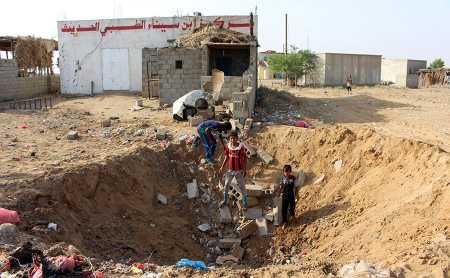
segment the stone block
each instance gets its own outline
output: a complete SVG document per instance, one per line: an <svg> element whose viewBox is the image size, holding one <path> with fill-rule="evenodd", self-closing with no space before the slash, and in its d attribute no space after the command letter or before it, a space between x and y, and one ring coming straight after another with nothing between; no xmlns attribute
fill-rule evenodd
<svg viewBox="0 0 450 278"><path fill-rule="evenodd" d="M198 180L194 179L193 182L186 184L187 190L188 199L190 199L197 198L199 195L199 193L197 181Z"/></svg>
<svg viewBox="0 0 450 278"><path fill-rule="evenodd" d="M242 224L237 228L237 232L238 232L241 239L244 239L249 237L257 232L258 228L258 227L255 220L251 220Z"/></svg>
<svg viewBox="0 0 450 278"><path fill-rule="evenodd" d="M220 223L226 224L231 223L232 223L232 217L231 212L228 206L224 206L220 208L219 209L219 213Z"/></svg>
<svg viewBox="0 0 450 278"><path fill-rule="evenodd" d="M252 207L254 208L249 208L244 212L244 216L248 219L257 219L262 217L263 215L263 213L262 208L258 207Z"/></svg>
<svg viewBox="0 0 450 278"><path fill-rule="evenodd" d="M266 214L264 215L266 216L264 216L266 220L272 222L274 221L274 217L273 210L272 211Z"/></svg>
<svg viewBox="0 0 450 278"><path fill-rule="evenodd" d="M79 139L79 136L77 131L69 131L67 134L67 139L70 140L75 140Z"/></svg>
<svg viewBox="0 0 450 278"><path fill-rule="evenodd" d="M282 209L282 201L281 197L275 197L273 201L274 205L273 210L273 218L274 216L273 224L277 226L281 224L282 220L281 207Z"/></svg>
<svg viewBox="0 0 450 278"><path fill-rule="evenodd" d="M169 204L168 203L168 198L164 195L160 193L158 193L157 196L158 201L162 204L165 205Z"/></svg>
<svg viewBox="0 0 450 278"><path fill-rule="evenodd" d="M248 196L253 197L260 197L264 195L264 190L262 186L260 185L250 184L246 184L248 185L245 185L247 193Z"/></svg>
<svg viewBox="0 0 450 278"><path fill-rule="evenodd" d="M261 236L266 236L268 233L268 229L267 222L266 218L262 217L257 219L256 218L256 223L258 227L258 234Z"/></svg>
<svg viewBox="0 0 450 278"><path fill-rule="evenodd" d="M269 164L273 162L273 157L265 151L261 149L258 149L257 152L258 157L266 164Z"/></svg>
<svg viewBox="0 0 450 278"><path fill-rule="evenodd" d="M235 244L240 245L241 243L241 239L239 238L224 238L219 240L219 247L225 249L231 249Z"/></svg>
<svg viewBox="0 0 450 278"><path fill-rule="evenodd" d="M232 249L231 255L236 258L240 261L242 260L245 252L245 249L240 246L241 245L235 244Z"/></svg>

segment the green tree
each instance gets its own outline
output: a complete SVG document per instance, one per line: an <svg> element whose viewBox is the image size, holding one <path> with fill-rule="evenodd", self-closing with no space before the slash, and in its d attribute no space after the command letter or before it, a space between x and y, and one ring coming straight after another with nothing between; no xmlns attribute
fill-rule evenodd
<svg viewBox="0 0 450 278"><path fill-rule="evenodd" d="M430 66L432 69L436 69L443 68L445 65L444 61L440 58L438 58L434 60L430 65Z"/></svg>
<svg viewBox="0 0 450 278"><path fill-rule="evenodd" d="M269 67L273 72L283 72L287 74L289 80L293 81L303 76L312 72L316 69L318 60L318 56L314 53L309 50L298 50L298 48L294 46L291 46L291 51L286 54L273 54L268 57L268 61Z"/></svg>

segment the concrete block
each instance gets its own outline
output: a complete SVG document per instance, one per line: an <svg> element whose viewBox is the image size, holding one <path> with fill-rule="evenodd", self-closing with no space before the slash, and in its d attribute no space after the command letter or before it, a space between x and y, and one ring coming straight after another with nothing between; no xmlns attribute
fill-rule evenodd
<svg viewBox="0 0 450 278"><path fill-rule="evenodd" d="M237 228L237 232L239 233L241 239L244 239L249 237L257 232L258 228L258 227L255 220L251 220L242 224Z"/></svg>
<svg viewBox="0 0 450 278"><path fill-rule="evenodd" d="M273 157L265 151L261 149L258 149L257 152L258 157L266 164L269 164L273 162Z"/></svg>
<svg viewBox="0 0 450 278"><path fill-rule="evenodd" d="M231 255L227 255L225 256L221 256L217 257L216 262L217 265L222 265L226 263L227 262L231 262L229 261L237 263L239 262L239 259Z"/></svg>
<svg viewBox="0 0 450 278"><path fill-rule="evenodd" d="M189 123L190 128L191 127L195 127L197 126L204 121L203 117L199 116L197 116L191 117L191 115L188 119Z"/></svg>
<svg viewBox="0 0 450 278"><path fill-rule="evenodd" d="M67 134L67 139L70 140L75 140L79 139L79 136L77 131L69 131Z"/></svg>
<svg viewBox="0 0 450 278"><path fill-rule="evenodd" d="M260 218L264 215L263 214L262 208L258 207L252 207L254 208L249 208L244 212L244 216L248 219L255 219Z"/></svg>
<svg viewBox="0 0 450 278"><path fill-rule="evenodd" d="M168 200L166 196L160 193L158 193L157 196L158 201L162 204L165 205L169 204L168 203Z"/></svg>
<svg viewBox="0 0 450 278"><path fill-rule="evenodd" d="M253 197L260 197L264 195L264 190L262 186L260 185L250 184L246 184L248 185L245 185L247 193L248 196Z"/></svg>
<svg viewBox="0 0 450 278"><path fill-rule="evenodd" d="M224 238L219 240L219 247L225 249L231 249L235 244L240 245L241 243L241 239L239 238Z"/></svg>
<svg viewBox="0 0 450 278"><path fill-rule="evenodd" d="M256 223L258 227L258 234L261 236L266 236L268 233L268 229L267 222L266 218L262 217L257 219L256 218Z"/></svg>
<svg viewBox="0 0 450 278"><path fill-rule="evenodd" d="M232 223L232 217L231 212L228 206L224 206L219 209L219 213L220 223L226 224L231 223Z"/></svg>
<svg viewBox="0 0 450 278"><path fill-rule="evenodd" d="M281 212L282 206L282 201L281 197L275 197L273 201L274 205L273 209L273 213L274 219L273 224L277 226L281 224L282 220L282 216Z"/></svg>
<svg viewBox="0 0 450 278"><path fill-rule="evenodd" d="M264 216L267 221L273 222L274 220L274 216L273 211L272 211L268 213Z"/></svg>
<svg viewBox="0 0 450 278"><path fill-rule="evenodd" d="M194 179L193 182L187 184L187 189L188 199L190 199L197 198L199 195L198 185L196 179Z"/></svg>
<svg viewBox="0 0 450 278"><path fill-rule="evenodd" d="M240 246L241 245L235 244L232 249L231 255L236 258L240 261L242 260L245 252L245 249Z"/></svg>
<svg viewBox="0 0 450 278"><path fill-rule="evenodd" d="M249 158L254 156L256 155L256 151L249 145L245 142L241 142L246 149L247 151L247 157L249 157Z"/></svg>

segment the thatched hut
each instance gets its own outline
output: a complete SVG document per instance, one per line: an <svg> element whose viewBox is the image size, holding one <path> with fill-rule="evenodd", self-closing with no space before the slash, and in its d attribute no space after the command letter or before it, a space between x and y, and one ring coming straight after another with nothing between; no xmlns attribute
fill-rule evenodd
<svg viewBox="0 0 450 278"><path fill-rule="evenodd" d="M442 68L440 69L425 69L419 70L418 74L419 76L419 88L438 87L450 87L450 69Z"/></svg>

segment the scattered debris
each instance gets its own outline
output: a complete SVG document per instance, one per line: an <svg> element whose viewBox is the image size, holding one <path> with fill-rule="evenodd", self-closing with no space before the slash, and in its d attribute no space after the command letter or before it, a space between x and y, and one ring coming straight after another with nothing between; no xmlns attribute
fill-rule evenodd
<svg viewBox="0 0 450 278"><path fill-rule="evenodd" d="M16 225L8 223L5 223L0 225L0 243L5 244L9 244L14 242L16 238L17 230Z"/></svg>
<svg viewBox="0 0 450 278"><path fill-rule="evenodd" d="M47 230L54 231L56 232L57 230L57 224L55 223L49 223L47 227L49 229Z"/></svg>
<svg viewBox="0 0 450 278"><path fill-rule="evenodd" d="M273 200L273 224L276 226L280 225L282 221L281 217L282 217L281 213L282 201L281 197L275 197Z"/></svg>
<svg viewBox="0 0 450 278"><path fill-rule="evenodd" d="M260 149L258 149L257 152L258 157L266 164L268 165L269 164L273 162L273 157L265 151Z"/></svg>
<svg viewBox="0 0 450 278"><path fill-rule="evenodd" d="M225 264L225 263L230 261L235 263L239 263L239 259L232 255L227 255L225 256L221 256L217 257L216 262L216 264L221 265Z"/></svg>
<svg viewBox="0 0 450 278"><path fill-rule="evenodd" d="M200 230L200 231L205 232L209 231L211 228L211 226L207 223L203 223L205 224L202 224L196 227Z"/></svg>
<svg viewBox="0 0 450 278"><path fill-rule="evenodd" d="M75 140L79 139L79 135L77 131L69 131L67 134L67 139L70 140Z"/></svg>
<svg viewBox="0 0 450 278"><path fill-rule="evenodd" d="M101 126L102 128L111 127L111 119L106 119L101 121Z"/></svg>
<svg viewBox="0 0 450 278"><path fill-rule="evenodd" d="M264 190L262 186L260 185L252 184L249 184L245 185L248 197L260 197L264 195Z"/></svg>
<svg viewBox="0 0 450 278"><path fill-rule="evenodd" d="M341 170L343 166L343 160L336 160L334 163L335 171L337 172L341 171Z"/></svg>
<svg viewBox="0 0 450 278"><path fill-rule="evenodd" d="M323 174L321 175L314 181L314 185L316 185L322 183L325 179L325 175Z"/></svg>
<svg viewBox="0 0 450 278"><path fill-rule="evenodd" d="M266 218L262 217L256 219L256 223L258 227L258 233L260 236L264 236L268 235L268 229L267 222Z"/></svg>
<svg viewBox="0 0 450 278"><path fill-rule="evenodd" d="M258 229L258 227L255 220L249 220L251 221L247 221L240 225L236 230L239 234L241 239L244 239L254 234Z"/></svg>
<svg viewBox="0 0 450 278"><path fill-rule="evenodd" d="M156 139L159 140L165 140L167 137L167 131L159 129L156 132Z"/></svg>
<svg viewBox="0 0 450 278"><path fill-rule="evenodd" d="M139 129L135 131L134 136L143 136L145 134L145 130L143 129Z"/></svg>
<svg viewBox="0 0 450 278"><path fill-rule="evenodd" d="M234 245L238 244L239 246L241 243L241 239L239 238L224 238L219 240L219 246L222 248L227 249L231 249Z"/></svg>
<svg viewBox="0 0 450 278"><path fill-rule="evenodd" d="M158 201L162 204L165 205L169 204L168 203L168 200L166 196L160 193L158 193L157 196Z"/></svg>
<svg viewBox="0 0 450 278"><path fill-rule="evenodd" d="M198 180L194 179L193 182L187 184L187 191L188 199L190 199L197 198L199 195L199 193L197 181Z"/></svg>
<svg viewBox="0 0 450 278"><path fill-rule="evenodd" d="M234 257L238 259L238 261L241 261L244 255L245 251L245 249L240 246L241 245L235 244L232 249L231 254Z"/></svg>
<svg viewBox="0 0 450 278"><path fill-rule="evenodd" d="M232 217L231 212L228 206L221 206L223 207L219 208L219 214L220 220L219 218L220 223L226 224L231 223L232 223Z"/></svg>
<svg viewBox="0 0 450 278"><path fill-rule="evenodd" d="M378 268L364 261L359 261L361 262L348 264L343 266L338 273L339 277L343 278L366 277L377 277L382 278L386 277L387 278L391 277L391 275L390 270L386 270L384 269Z"/></svg>

